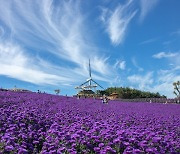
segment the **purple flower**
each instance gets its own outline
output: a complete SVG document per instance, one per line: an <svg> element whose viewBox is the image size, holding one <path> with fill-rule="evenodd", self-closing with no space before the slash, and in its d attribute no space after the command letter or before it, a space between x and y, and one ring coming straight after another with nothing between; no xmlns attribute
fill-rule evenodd
<svg viewBox="0 0 180 154"><path fill-rule="evenodd" d="M150 153L154 151L153 150L152 148L148 148L147 147L146 152Z"/></svg>
<svg viewBox="0 0 180 154"><path fill-rule="evenodd" d="M98 147L94 147L94 151L97 152L101 151L100 150L100 148Z"/></svg>
<svg viewBox="0 0 180 154"><path fill-rule="evenodd" d="M99 143L99 145L98 145L100 148L104 146L104 143Z"/></svg>
<svg viewBox="0 0 180 154"><path fill-rule="evenodd" d="M140 149L133 149L133 154L138 154L142 152Z"/></svg>
<svg viewBox="0 0 180 154"><path fill-rule="evenodd" d="M56 150L50 150L49 153L52 154L56 154L57 153Z"/></svg>
<svg viewBox="0 0 180 154"><path fill-rule="evenodd" d="M5 150L9 151L13 151L14 149L15 148L11 145L8 146L7 147L6 145Z"/></svg>
<svg viewBox="0 0 180 154"><path fill-rule="evenodd" d="M129 146L129 142L125 142L123 143L125 146Z"/></svg>
<svg viewBox="0 0 180 154"><path fill-rule="evenodd" d="M113 143L119 143L121 141L119 140L121 139L117 138L113 140Z"/></svg>
<svg viewBox="0 0 180 154"><path fill-rule="evenodd" d="M65 151L65 147L62 147L57 150L59 154L59 152L64 152Z"/></svg>
<svg viewBox="0 0 180 154"><path fill-rule="evenodd" d="M161 139L161 137L153 137L152 139L153 143L154 141L155 143L160 141Z"/></svg>
<svg viewBox="0 0 180 154"><path fill-rule="evenodd" d="M37 140L33 141L33 144L39 144L39 141L35 141Z"/></svg>
<svg viewBox="0 0 180 154"><path fill-rule="evenodd" d="M59 154L67 152L72 153L121 153L164 153L168 151L171 153L176 153L179 148L178 132L179 124L179 112L180 106L176 104L169 104L165 105L158 103L140 103L136 102L132 103L127 102L113 101L106 106L103 105L100 100L87 98L78 100L72 97L56 96L48 94L10 92L0 92L0 143L5 152L18 152L23 154L26 153L39 153L43 154L52 153L59 153Z"/></svg>
<svg viewBox="0 0 180 154"><path fill-rule="evenodd" d="M18 154L25 154L29 152L25 149L23 147L22 149L21 147L18 151Z"/></svg>

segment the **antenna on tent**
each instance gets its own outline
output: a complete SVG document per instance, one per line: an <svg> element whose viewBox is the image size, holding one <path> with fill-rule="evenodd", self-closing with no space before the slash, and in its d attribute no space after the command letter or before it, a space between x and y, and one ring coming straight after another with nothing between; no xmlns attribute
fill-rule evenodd
<svg viewBox="0 0 180 154"><path fill-rule="evenodd" d="M89 75L91 79L91 70L90 59L89 60Z"/></svg>

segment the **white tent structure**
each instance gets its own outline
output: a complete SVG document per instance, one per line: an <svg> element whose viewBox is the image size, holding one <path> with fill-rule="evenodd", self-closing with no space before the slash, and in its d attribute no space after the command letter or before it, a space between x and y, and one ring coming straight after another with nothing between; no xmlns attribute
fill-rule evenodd
<svg viewBox="0 0 180 154"><path fill-rule="evenodd" d="M89 58L89 77L85 82L78 86L74 88L76 89L80 89L84 91L87 91L85 90L90 91L91 89L91 92L93 88L95 91L97 86L98 88L98 86L103 89L104 89L102 86L92 79L91 73L91 69L90 60Z"/></svg>

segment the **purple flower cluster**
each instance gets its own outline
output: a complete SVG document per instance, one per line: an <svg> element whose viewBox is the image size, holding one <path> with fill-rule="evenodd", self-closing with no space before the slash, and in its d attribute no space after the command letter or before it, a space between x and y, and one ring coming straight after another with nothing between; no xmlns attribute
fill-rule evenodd
<svg viewBox="0 0 180 154"><path fill-rule="evenodd" d="M50 153L54 154L69 153L75 154L94 153L104 154L109 153L132 153L136 154L141 153L180 153L180 111L180 105L176 104L165 104L133 103L114 101L109 101L109 104L102 104L101 100L97 100L88 98L84 99L78 99L70 97L57 96L46 94L9 92L0 92L0 153L20 153L18 154L35 153L46 154Z"/></svg>

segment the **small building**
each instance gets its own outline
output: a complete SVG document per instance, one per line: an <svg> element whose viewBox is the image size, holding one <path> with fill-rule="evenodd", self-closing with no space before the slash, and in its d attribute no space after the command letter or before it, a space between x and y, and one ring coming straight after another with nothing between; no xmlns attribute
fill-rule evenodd
<svg viewBox="0 0 180 154"><path fill-rule="evenodd" d="M109 97L108 95L108 99L113 100L117 99L118 97L118 93L114 92L112 94L111 93Z"/></svg>

